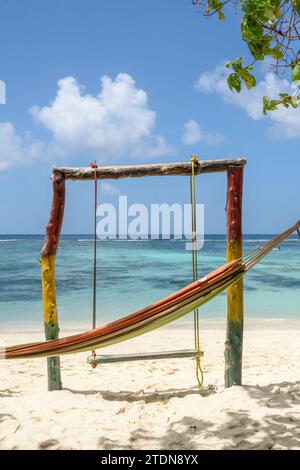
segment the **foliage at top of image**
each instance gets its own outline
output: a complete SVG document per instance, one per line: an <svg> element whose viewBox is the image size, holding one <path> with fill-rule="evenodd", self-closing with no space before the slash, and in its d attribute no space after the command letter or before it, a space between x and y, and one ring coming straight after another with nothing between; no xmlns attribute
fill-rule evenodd
<svg viewBox="0 0 300 470"><path fill-rule="evenodd" d="M238 7L242 14L240 31L242 39L246 42L253 59L250 64L244 65L244 57L239 57L225 65L231 72L228 77L227 81L230 89L239 93L243 84L249 89L256 87L256 80L253 71L255 64L266 59L270 59L273 70L278 74L283 75L288 71L291 75L292 82L298 86L298 90L293 96L286 93L280 93L276 100L263 96L263 110L264 114L272 110L276 110L279 105L296 108L300 97L299 93L300 79L300 0L198 0L192 0L193 4L202 6L206 17L217 15L220 21L225 21L225 6L231 3L237 11Z"/></svg>

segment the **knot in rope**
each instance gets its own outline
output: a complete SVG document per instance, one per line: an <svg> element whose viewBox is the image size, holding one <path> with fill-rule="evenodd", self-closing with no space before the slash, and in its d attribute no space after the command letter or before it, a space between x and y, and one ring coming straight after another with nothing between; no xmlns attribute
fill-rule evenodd
<svg viewBox="0 0 300 470"><path fill-rule="evenodd" d="M197 156L196 155L192 155L191 158L192 165L193 164L199 164L199 160Z"/></svg>
<svg viewBox="0 0 300 470"><path fill-rule="evenodd" d="M92 352L92 356L94 360L96 357L96 353L94 349ZM92 363L91 366L93 369L97 368L97 363Z"/></svg>
<svg viewBox="0 0 300 470"><path fill-rule="evenodd" d="M200 388L203 386L204 381L204 377L203 370L201 364L202 351L196 349L195 353L196 369L196 376L199 389Z"/></svg>

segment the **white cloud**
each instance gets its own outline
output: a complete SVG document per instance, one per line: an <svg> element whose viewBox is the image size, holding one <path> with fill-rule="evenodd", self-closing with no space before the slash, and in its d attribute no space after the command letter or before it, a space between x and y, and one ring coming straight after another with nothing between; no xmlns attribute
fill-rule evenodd
<svg viewBox="0 0 300 470"><path fill-rule="evenodd" d="M119 73L114 81L109 76L104 76L100 79L101 85L100 93L96 96L86 94L75 78L69 77L59 80L57 93L51 104L40 108L36 106L32 107L30 111L36 121L52 132L53 138L51 145L56 154L67 155L81 152L96 155L98 161L102 163L128 155L144 158L146 156L154 157L165 154L169 154L171 150L163 137L154 133L156 114L149 107L147 93L143 90L137 88L132 77L127 74Z"/></svg>
<svg viewBox="0 0 300 470"><path fill-rule="evenodd" d="M269 131L269 135L275 138L287 139L300 138L300 104L297 109L286 108L282 107L277 111L272 113L271 119L273 124Z"/></svg>
<svg viewBox="0 0 300 470"><path fill-rule="evenodd" d="M156 113L150 109L146 92L136 87L135 82L128 74L118 74L115 80L107 76L101 77L101 87L98 96L93 96L84 92L84 88L80 86L75 78L69 77L59 80L57 94L49 106L39 107L34 105L29 111L36 121L50 131L52 135L48 143L43 144L34 140L28 131L24 136L19 136L13 125L8 122L0 123L0 172L18 164L29 163L36 158L53 158L60 159L80 153L96 158L99 163L108 163L126 156L146 158L154 158L172 153L173 149L169 146L163 136L155 133Z"/></svg>
<svg viewBox="0 0 300 470"><path fill-rule="evenodd" d="M226 140L224 136L218 133L214 132L204 133L197 121L191 119L184 124L184 133L182 139L183 143L187 145L192 145L202 141L203 142L209 145L215 145L223 142Z"/></svg>
<svg viewBox="0 0 300 470"><path fill-rule="evenodd" d="M111 184L106 182L101 182L100 187L102 192L103 192L106 194L112 196L121 194L118 188Z"/></svg>
<svg viewBox="0 0 300 470"><path fill-rule="evenodd" d="M269 72L265 74L264 79L259 82L256 87L250 90L243 88L240 93L232 92L228 87L226 80L229 71L223 65L217 67L212 71L203 73L198 79L195 86L200 91L208 93L216 93L220 95L225 103L235 105L243 109L251 119L258 120L264 118L262 110L262 97L267 95L270 99L277 98L278 93L285 92L292 94L296 91L286 79L280 79L276 74ZM266 118L272 123L269 129L269 134L277 138L287 139L292 138L300 138L300 106L296 109L279 106L277 111L269 112Z"/></svg>
<svg viewBox="0 0 300 470"><path fill-rule="evenodd" d="M0 80L0 104L6 104L6 85L4 81Z"/></svg>
<svg viewBox="0 0 300 470"><path fill-rule="evenodd" d="M18 135L13 125L9 122L0 123L0 172L18 164L30 163L33 159L38 157L42 150L42 144L38 142L34 142L31 138L30 134L28 133L23 137Z"/></svg>

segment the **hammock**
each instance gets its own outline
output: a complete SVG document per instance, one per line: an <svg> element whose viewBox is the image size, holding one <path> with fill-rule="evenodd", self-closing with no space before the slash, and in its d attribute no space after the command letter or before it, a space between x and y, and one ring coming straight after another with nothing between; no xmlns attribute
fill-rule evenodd
<svg viewBox="0 0 300 470"><path fill-rule="evenodd" d="M244 259L239 259L225 264L197 281L141 310L95 329L82 333L54 340L7 347L4 352L4 357L8 359L43 357L75 353L108 346L130 339L153 330L176 320L201 306L216 296L238 280L275 247L297 230L299 235L300 219L296 224L280 234Z"/></svg>

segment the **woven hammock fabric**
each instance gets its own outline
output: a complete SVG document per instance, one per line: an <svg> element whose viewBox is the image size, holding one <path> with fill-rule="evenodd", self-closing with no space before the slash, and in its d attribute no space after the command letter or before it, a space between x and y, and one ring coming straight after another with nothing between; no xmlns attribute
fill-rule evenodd
<svg viewBox="0 0 300 470"><path fill-rule="evenodd" d="M8 359L41 357L67 354L97 349L124 341L150 331L167 324L189 313L210 300L238 280L250 269L280 243L300 227L300 220L291 227L265 244L244 260L240 259L227 263L200 279L188 285L182 289L160 300L141 310L100 327L86 332L54 340L7 347L3 356Z"/></svg>

